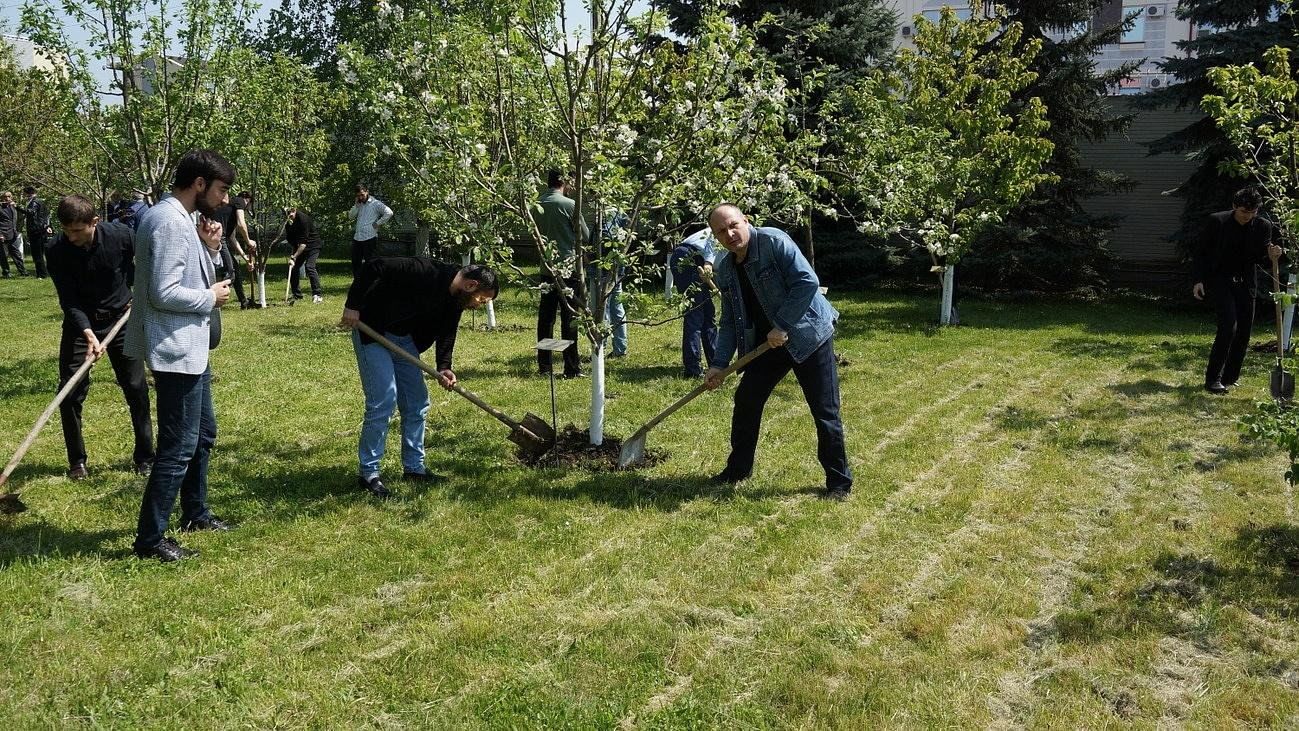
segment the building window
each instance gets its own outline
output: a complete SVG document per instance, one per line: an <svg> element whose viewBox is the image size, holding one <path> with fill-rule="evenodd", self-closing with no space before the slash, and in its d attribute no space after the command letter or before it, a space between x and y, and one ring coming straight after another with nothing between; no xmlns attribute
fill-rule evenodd
<svg viewBox="0 0 1299 731"><path fill-rule="evenodd" d="M1132 24L1122 35L1120 39L1120 43L1143 43L1145 39L1146 11L1148 3L1123 3L1123 15L1124 19L1136 12L1138 14Z"/></svg>
<svg viewBox="0 0 1299 731"><path fill-rule="evenodd" d="M952 6L956 16L961 21L969 20L972 14L970 7L960 7ZM936 9L932 10L926 10L921 13L927 20L935 24L939 23L941 15L941 10Z"/></svg>

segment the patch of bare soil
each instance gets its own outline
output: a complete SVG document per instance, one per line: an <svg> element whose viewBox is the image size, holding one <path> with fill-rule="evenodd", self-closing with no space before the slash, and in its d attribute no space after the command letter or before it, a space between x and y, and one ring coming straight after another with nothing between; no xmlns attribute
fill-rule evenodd
<svg viewBox="0 0 1299 731"><path fill-rule="evenodd" d="M618 471L618 460L624 441L615 437L605 436L601 445L590 445L590 431L570 425L562 428L557 437L555 447L539 457L530 457L521 454L520 458L525 464L538 467L556 466L601 471ZM662 461L667 456L660 451L646 448L644 459L626 469L630 470L651 466Z"/></svg>

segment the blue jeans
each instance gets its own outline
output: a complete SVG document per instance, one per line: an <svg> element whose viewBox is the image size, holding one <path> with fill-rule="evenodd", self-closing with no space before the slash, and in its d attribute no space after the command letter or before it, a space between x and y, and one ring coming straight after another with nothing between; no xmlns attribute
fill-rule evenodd
<svg viewBox="0 0 1299 731"><path fill-rule="evenodd" d="M626 311L621 299L622 285L620 281L614 287L605 304L604 320L612 325L612 354L618 356L626 356L628 349L627 326L625 322L626 316ZM587 267L587 276L591 308L594 312L603 284L601 276L610 274L594 267Z"/></svg>
<svg viewBox="0 0 1299 731"><path fill-rule="evenodd" d="M727 464L727 471L734 476L748 476L752 472L764 405L774 388L789 371L793 370L810 409L816 426L819 460L826 473L826 487L832 489L851 489L853 479L846 455L843 424L841 419L839 385L832 337L820 346L801 364L795 363L789 351L782 347L765 353L744 368L741 380L735 392L731 437L731 451Z"/></svg>
<svg viewBox="0 0 1299 731"><path fill-rule="evenodd" d="M362 344L359 331L353 331L353 343L365 399L365 411L358 449L359 475L367 480L380 475L380 462L385 452L389 421L395 408L400 411L402 438L401 458L404 473L424 473L424 441L426 417L430 407L430 400L423 372L417 367L392 353L380 343ZM419 355L412 337L383 333L386 337L408 353Z"/></svg>
<svg viewBox="0 0 1299 731"><path fill-rule="evenodd" d="M682 358L685 374L689 377L697 377L703 374L703 364L710 363L714 357L717 332L715 321L715 305L710 296L695 301L684 317L682 336ZM701 353L703 360L701 364Z"/></svg>
<svg viewBox="0 0 1299 731"><path fill-rule="evenodd" d="M144 494L137 528L136 549L147 549L161 541L168 527L170 515L179 491L182 511L181 524L211 517L207 502L209 456L218 434L211 393L211 375L209 369L200 375L154 371L158 429L156 456Z"/></svg>

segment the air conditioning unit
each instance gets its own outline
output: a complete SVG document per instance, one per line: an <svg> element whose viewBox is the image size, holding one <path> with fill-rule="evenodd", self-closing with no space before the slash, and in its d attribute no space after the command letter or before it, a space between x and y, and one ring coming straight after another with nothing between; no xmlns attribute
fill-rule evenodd
<svg viewBox="0 0 1299 731"><path fill-rule="evenodd" d="M901 26L901 35L904 37L911 37L913 33L912 27L908 25Z"/></svg>
<svg viewBox="0 0 1299 731"><path fill-rule="evenodd" d="M1147 78L1145 84L1146 87L1152 89L1159 89L1167 86L1170 84L1170 80L1166 74L1161 76L1152 76Z"/></svg>
<svg viewBox="0 0 1299 731"><path fill-rule="evenodd" d="M1155 5L1153 4L1146 7L1145 12L1146 17L1153 18L1165 17L1167 13L1167 5Z"/></svg>

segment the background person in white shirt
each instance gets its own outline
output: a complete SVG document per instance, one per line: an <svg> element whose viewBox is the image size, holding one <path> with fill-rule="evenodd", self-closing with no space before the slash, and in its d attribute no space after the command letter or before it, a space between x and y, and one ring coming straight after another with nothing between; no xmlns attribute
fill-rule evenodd
<svg viewBox="0 0 1299 731"><path fill-rule="evenodd" d="M379 228L388 222L393 215L393 210L369 193L368 186L363 183L356 184L355 206L348 212L348 218L355 222L354 234L351 249L353 278L355 279L367 260L374 258L379 234Z"/></svg>

